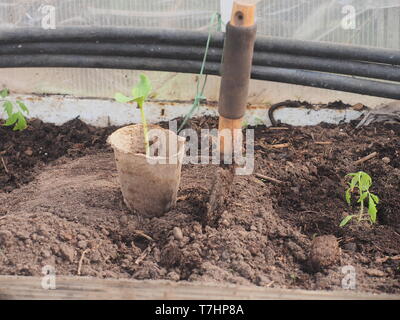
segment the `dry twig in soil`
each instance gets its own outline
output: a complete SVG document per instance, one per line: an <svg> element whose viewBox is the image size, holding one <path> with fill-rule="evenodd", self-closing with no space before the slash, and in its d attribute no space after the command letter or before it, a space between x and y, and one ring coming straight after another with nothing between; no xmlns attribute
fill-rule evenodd
<svg viewBox="0 0 400 320"><path fill-rule="evenodd" d="M281 181L277 179L267 176L257 173L255 175L257 178L272 182L279 184L283 184L283 181Z"/></svg>
<svg viewBox="0 0 400 320"><path fill-rule="evenodd" d="M9 171L7 167L3 157L0 157L1 161L6 173L9 174Z"/></svg>
<svg viewBox="0 0 400 320"><path fill-rule="evenodd" d="M379 154L376 152L374 152L354 162L355 165L357 165L365 162L377 156Z"/></svg>

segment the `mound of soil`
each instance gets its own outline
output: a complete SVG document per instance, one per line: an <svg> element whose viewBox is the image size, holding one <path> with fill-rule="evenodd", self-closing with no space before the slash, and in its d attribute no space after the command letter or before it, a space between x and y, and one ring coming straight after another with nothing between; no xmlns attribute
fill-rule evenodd
<svg viewBox="0 0 400 320"><path fill-rule="evenodd" d="M9 127L0 126L0 192L8 192L32 180L35 174L34 169L42 164L46 164L62 156L66 155L71 158L76 158L94 150L105 148L107 136L116 129L115 127L103 128L97 128L88 125L78 119L72 120L61 126L45 123L37 119L29 121L27 130L19 132L14 131Z"/></svg>
<svg viewBox="0 0 400 320"><path fill-rule="evenodd" d="M64 151L59 153L62 157L51 162L42 160L30 176L35 179L15 190L11 181L4 185L11 188L8 193L0 193L0 274L41 275L41 268L46 265L55 266L57 274L90 276L110 278L161 279L197 281L215 281L271 287L333 290L342 288L342 266L354 266L358 290L373 292L400 293L400 205L398 198L400 191L400 126L379 124L357 130L350 124L337 126L326 125L275 130L262 127L255 128L255 173L249 176L236 176L227 200L227 207L218 220L208 225L203 223L203 216L217 167L213 165L184 165L177 206L163 217L149 219L136 216L125 208L117 180L117 175L112 152L104 144L108 129L98 129L76 142L73 129L65 127ZM373 179L372 191L380 197L378 208L378 223L374 225L352 223L341 229L338 224L345 215L357 213L357 206L349 207L344 199L345 174L359 170L369 173ZM321 236L330 241L333 255L326 252L316 239ZM72 156L68 152L75 142L89 147ZM378 152L378 156L359 165L354 161L373 152ZM15 146L20 142L15 135L13 148L22 154L29 145ZM44 129L32 129L34 136L46 135ZM101 137L97 146L90 141L95 134ZM271 145L287 143L287 148L276 148ZM17 157L9 146L8 156ZM276 180L262 179L263 175ZM32 138L32 143L40 144ZM210 126L217 124L212 120Z"/></svg>

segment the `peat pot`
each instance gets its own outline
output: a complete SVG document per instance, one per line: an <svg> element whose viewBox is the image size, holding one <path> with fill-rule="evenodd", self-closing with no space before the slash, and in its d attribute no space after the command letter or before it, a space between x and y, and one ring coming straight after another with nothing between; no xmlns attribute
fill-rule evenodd
<svg viewBox="0 0 400 320"><path fill-rule="evenodd" d="M123 127L115 131L108 139L114 151L115 159L118 172L118 176L119 182L125 203L129 209L141 215L148 217L161 216L175 205L180 181L182 164L185 148L185 138L179 136L169 130L153 125L149 125L150 154L146 155L143 135L143 126L140 124Z"/></svg>

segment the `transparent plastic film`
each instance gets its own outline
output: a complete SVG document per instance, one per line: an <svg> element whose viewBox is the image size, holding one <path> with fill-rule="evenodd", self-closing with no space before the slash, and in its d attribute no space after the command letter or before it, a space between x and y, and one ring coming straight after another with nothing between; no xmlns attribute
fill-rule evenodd
<svg viewBox="0 0 400 320"><path fill-rule="evenodd" d="M256 17L258 28L258 34L299 39L368 45L377 47L400 48L400 0L245 0L237 0L238 3L258 5ZM44 16L54 14L56 27L89 25L90 26L124 26L149 28L170 28L207 30L210 18L214 12L221 12L225 23L229 21L229 15L233 0L206 0L202 1L194 0L116 0L112 1L100 0L0 0L0 30L4 28L27 27L42 27Z"/></svg>

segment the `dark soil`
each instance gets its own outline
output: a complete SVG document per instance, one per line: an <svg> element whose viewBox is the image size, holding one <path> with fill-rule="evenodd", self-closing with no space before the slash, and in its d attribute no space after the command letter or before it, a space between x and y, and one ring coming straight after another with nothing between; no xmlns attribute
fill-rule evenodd
<svg viewBox="0 0 400 320"><path fill-rule="evenodd" d="M251 176L236 176L226 201L226 210L210 225L204 224L204 214L217 165L184 165L177 206L161 218L140 218L126 209L119 189L113 155L104 140L116 128L96 129L75 120L60 127L38 122L22 133L0 127L0 152L9 173L0 165L0 275L41 275L42 266L55 265L57 274L118 278L212 281L273 287L334 290L342 288L342 266L351 265L356 270L357 290L373 292L400 293L400 125L377 124L356 131L353 124L300 127L275 130L262 127L255 128L255 172L282 181L278 183ZM345 174L361 170L369 173L373 179L372 191L380 197L378 208L378 223L374 225L351 223L345 228L338 227L343 216L357 212L357 204L350 208L344 200ZM190 121L193 128L216 126L216 120L204 118ZM355 165L354 161L376 151L378 156L360 165ZM289 147L277 149L270 146L289 142Z"/></svg>
<svg viewBox="0 0 400 320"><path fill-rule="evenodd" d="M36 167L42 164L46 164L64 155L73 158L78 157L104 147L108 135L116 129L112 127L106 128L96 128L87 125L78 119L72 120L61 126L45 123L37 119L31 120L27 129L21 132L12 131L9 127L0 126L0 168L0 192L10 192L11 190L31 181L35 175L34 171Z"/></svg>

